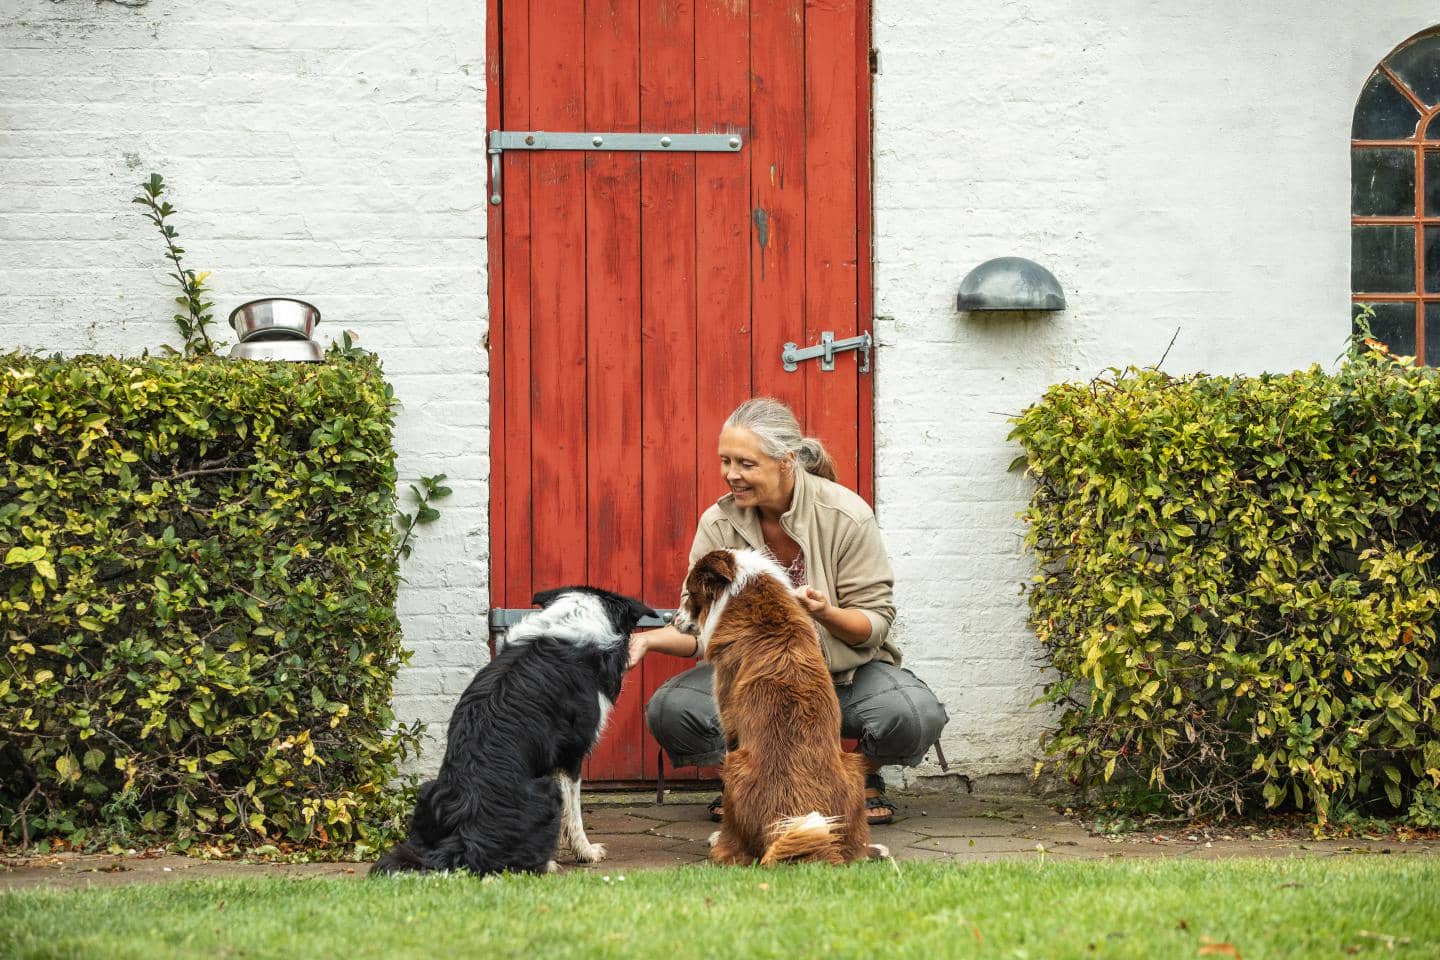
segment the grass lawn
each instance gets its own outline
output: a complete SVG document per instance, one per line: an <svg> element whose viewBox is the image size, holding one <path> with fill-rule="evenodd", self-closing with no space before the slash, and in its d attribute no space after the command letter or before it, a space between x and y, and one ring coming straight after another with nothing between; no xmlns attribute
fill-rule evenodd
<svg viewBox="0 0 1440 960"><path fill-rule="evenodd" d="M696 867L634 873L575 872L558 876L475 879L456 875L377 880L287 879L178 882L67 892L35 890L0 893L0 958L314 957L341 960L412 957L566 957L665 958L757 956L954 957L1296 957L1440 957L1440 859L1358 857L1300 860L993 863L960 866L926 863L870 864L843 869L808 867L773 870Z"/></svg>

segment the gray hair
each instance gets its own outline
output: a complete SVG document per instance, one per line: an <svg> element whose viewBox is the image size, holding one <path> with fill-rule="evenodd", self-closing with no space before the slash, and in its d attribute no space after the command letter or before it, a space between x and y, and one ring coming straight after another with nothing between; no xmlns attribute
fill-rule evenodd
<svg viewBox="0 0 1440 960"><path fill-rule="evenodd" d="M776 460L786 460L793 454L797 463L807 472L834 481L836 477L834 461L819 438L803 436L797 417L788 406L775 398L757 396L740 404L725 421L724 428L736 427L746 429L756 436L764 452Z"/></svg>

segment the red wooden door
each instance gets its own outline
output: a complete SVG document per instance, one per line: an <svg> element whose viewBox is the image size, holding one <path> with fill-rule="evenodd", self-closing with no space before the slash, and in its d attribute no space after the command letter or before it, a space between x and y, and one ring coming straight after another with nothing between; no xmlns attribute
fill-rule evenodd
<svg viewBox="0 0 1440 960"><path fill-rule="evenodd" d="M830 373L811 360L787 374L780 363L784 343L815 344L824 330L841 340L870 328L868 0L490 0L488 125L492 131L738 133L745 144L738 153L507 151L501 156L500 203L490 206L490 360L492 447L492 606L527 607L534 590L585 582L641 597L657 608L674 607L698 515L726 490L719 477L716 440L725 415L751 395L773 395L792 404L807 431L827 441L844 482L871 497L871 380L854 353L840 354ZM653 690L691 662L654 654L633 672L586 773L587 779L627 784L656 778L656 747L644 729L643 706ZM666 769L666 779L699 774Z"/></svg>

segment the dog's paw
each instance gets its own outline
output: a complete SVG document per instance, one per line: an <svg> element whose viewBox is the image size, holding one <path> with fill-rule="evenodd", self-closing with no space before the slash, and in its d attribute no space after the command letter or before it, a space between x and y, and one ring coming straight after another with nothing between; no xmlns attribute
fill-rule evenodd
<svg viewBox="0 0 1440 960"><path fill-rule="evenodd" d="M868 853L869 859L891 859L891 853L888 847L883 844L873 843L868 845Z"/></svg>
<svg viewBox="0 0 1440 960"><path fill-rule="evenodd" d="M606 858L607 852L604 844L593 844L577 845L574 852L577 860L584 863L596 863Z"/></svg>
<svg viewBox="0 0 1440 960"><path fill-rule="evenodd" d="M707 842L709 847L714 847L719 840L722 831L716 830L710 834Z"/></svg>
<svg viewBox="0 0 1440 960"><path fill-rule="evenodd" d="M560 870L559 864L553 860L549 860L546 864L543 872L547 874L554 874L559 872Z"/></svg>

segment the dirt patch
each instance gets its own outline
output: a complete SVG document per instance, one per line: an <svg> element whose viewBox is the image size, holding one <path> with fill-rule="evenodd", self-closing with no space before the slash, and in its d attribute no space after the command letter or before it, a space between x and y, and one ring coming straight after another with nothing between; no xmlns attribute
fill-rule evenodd
<svg viewBox="0 0 1440 960"><path fill-rule="evenodd" d="M164 882L202 878L290 877L363 877L370 864L340 862L293 864L267 862L206 860L167 854L110 855L62 853L0 861L0 890L44 887L64 889L81 889L139 882Z"/></svg>

